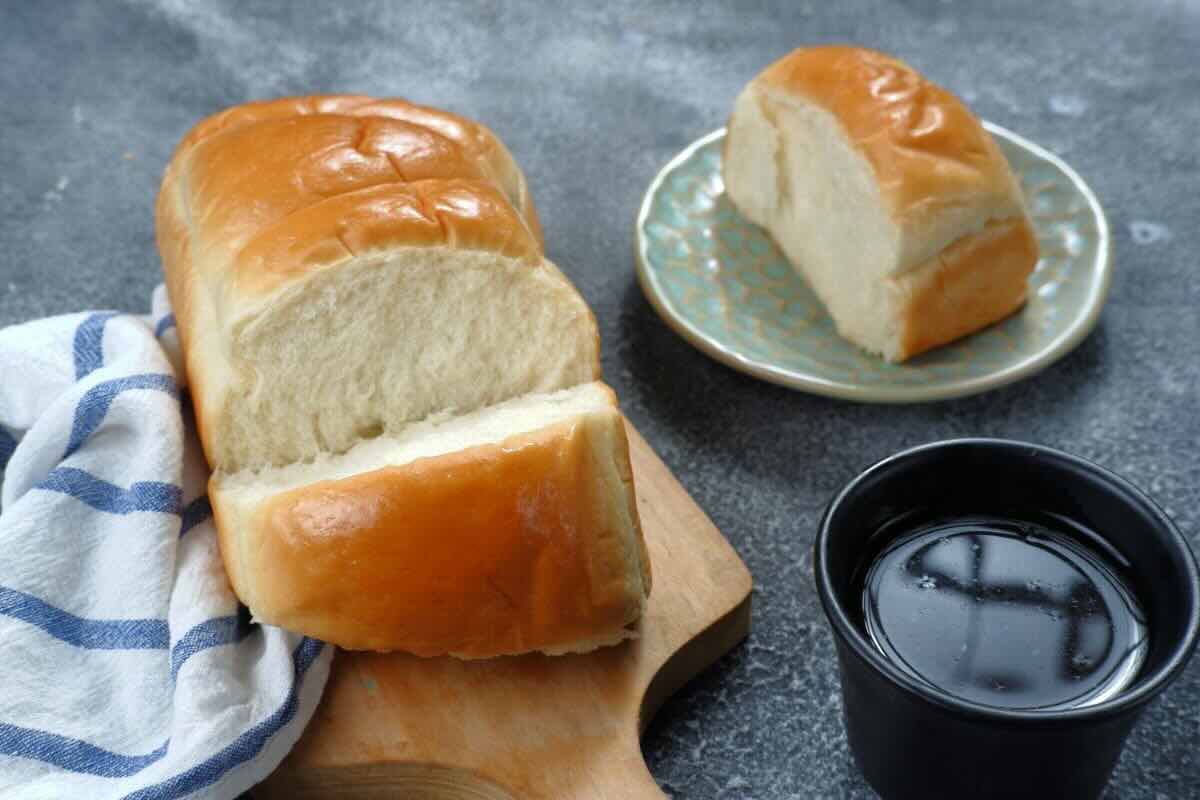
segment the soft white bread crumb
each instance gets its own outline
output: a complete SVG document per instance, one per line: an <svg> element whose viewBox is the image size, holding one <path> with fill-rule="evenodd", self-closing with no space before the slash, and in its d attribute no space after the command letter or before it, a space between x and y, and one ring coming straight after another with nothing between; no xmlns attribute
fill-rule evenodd
<svg viewBox="0 0 1200 800"><path fill-rule="evenodd" d="M494 253L435 247L411 247L363 257L323 271L244 312L230 324L229 350L203 378L220 410L214 430L221 468L227 472L268 464L280 465L345 451L360 440L398 431L435 413L466 412L528 393L551 391L596 379L598 344L592 314L572 286L546 261L540 266Z"/></svg>

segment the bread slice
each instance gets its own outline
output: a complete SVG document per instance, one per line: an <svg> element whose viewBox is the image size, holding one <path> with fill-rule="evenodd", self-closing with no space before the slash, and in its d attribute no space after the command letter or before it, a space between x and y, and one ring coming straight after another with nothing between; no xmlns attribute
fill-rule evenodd
<svg viewBox="0 0 1200 800"><path fill-rule="evenodd" d="M960 101L896 59L862 48L832 46L797 50L766 69L737 98L725 142L723 176L728 198L748 220L765 228L827 308L841 336L891 361L900 361L977 330L1009 315L1024 302L1026 280L1038 260L1038 245L1018 185L1004 157L981 124Z"/></svg>
<svg viewBox="0 0 1200 800"><path fill-rule="evenodd" d="M594 316L574 287L543 254L541 232L524 177L500 141L485 128L454 115L396 100L335 96L286 99L237 107L200 123L181 143L164 177L157 208L158 241L181 339L201 439L213 473L209 486L222 550L234 588L256 617L348 647L479 657L532 650L567 651L620 640L644 604L650 576L634 503L625 433L612 391L599 383L599 340Z"/></svg>
<svg viewBox="0 0 1200 800"><path fill-rule="evenodd" d="M581 651L622 640L640 614L651 582L641 537L623 424L611 389L594 382L553 393L530 395L460 416L443 416L412 425L397 435L365 440L344 454L280 468L215 476L211 488L229 575L238 594L260 620L309 633L355 649L390 650L397 646L420 655L488 656L537 650L554 652Z"/></svg>

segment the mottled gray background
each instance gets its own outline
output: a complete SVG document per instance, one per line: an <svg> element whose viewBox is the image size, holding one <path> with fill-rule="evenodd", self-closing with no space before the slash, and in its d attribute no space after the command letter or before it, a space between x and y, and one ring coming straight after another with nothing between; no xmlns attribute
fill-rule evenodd
<svg viewBox="0 0 1200 800"><path fill-rule="evenodd" d="M831 645L811 584L810 548L819 511L834 489L871 461L903 447L941 437L974 434L1024 438L1070 449L1123 473L1153 493L1194 540L1200 535L1200 263L1200 201L1200 4L1178 0L939 2L934 0L708 3L342 3L188 2L69 3L43 1L0 5L0 324L87 308L145 309L159 275L151 209L162 170L177 139L199 118L233 103L276 95L343 91L405 96L484 120L507 142L530 177L552 257L576 282L601 321L605 372L629 415L747 561L757 580L752 638L665 707L646 735L645 750L655 776L674 797L870 797L846 752ZM985 396L935 405L879 408L804 396L746 378L696 353L656 317L635 284L631 247L633 213L650 178L684 144L722 124L740 87L767 63L801 43L856 42L899 54L968 100L980 114L1044 145L1070 161L1098 192L1115 231L1116 280L1100 326L1074 354L1035 378ZM1200 666L1199 660L1148 713L1119 766L1109 798L1179 798L1200 796Z"/></svg>

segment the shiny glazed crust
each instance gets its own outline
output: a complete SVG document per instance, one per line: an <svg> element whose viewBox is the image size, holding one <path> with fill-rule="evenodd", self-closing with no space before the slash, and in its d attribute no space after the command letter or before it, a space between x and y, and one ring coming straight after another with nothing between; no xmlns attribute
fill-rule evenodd
<svg viewBox="0 0 1200 800"><path fill-rule="evenodd" d="M358 95L328 95L277 99L238 105L205 119L188 132L176 150L173 164L202 142L238 129L253 129L257 123L284 121L283 131L296 137L290 144L300 152L329 135L325 127L330 118L342 117L342 130L349 121L356 137L348 142L361 158L347 151L334 148L294 172L296 178L317 178L317 185L329 180L343 182L338 188L345 191L379 182L407 181L437 177L483 177L495 183L522 216L541 249L542 233L524 176L501 141L488 128L452 113L395 99L379 99ZM273 135L266 130L243 132L254 138ZM294 167L282 158L276 162L288 171ZM390 160L395 175L379 159ZM262 148L267 142L250 143L253 148ZM295 187L277 187L283 192Z"/></svg>
<svg viewBox="0 0 1200 800"><path fill-rule="evenodd" d="M615 406L510 439L337 480L323 481L271 497L246 518L226 519L218 482L213 485L220 544L234 589L262 621L305 632L352 649L403 650L425 656L452 654L469 659L536 650L559 652L587 650L628 637L650 590L649 564L639 526L625 431Z"/></svg>
<svg viewBox="0 0 1200 800"><path fill-rule="evenodd" d="M1020 194L1004 157L974 114L955 96L931 82L902 61L869 49L844 46L826 46L798 49L768 67L754 80L759 86L804 98L834 114L849 140L869 162L894 219L901 225L918 225L946 207L964 203L986 205L996 203L1009 206L1011 213L1021 213Z"/></svg>
<svg viewBox="0 0 1200 800"><path fill-rule="evenodd" d="M1038 243L1028 220L1022 218L990 223L979 233L960 240L928 263L898 279L895 289L907 293L907 311L902 322L900 359L906 359L979 330L1008 316L1021 307L1025 300L1027 280L1038 258Z"/></svg>
<svg viewBox="0 0 1200 800"><path fill-rule="evenodd" d="M189 236L192 259L165 259L166 272L177 286L189 283L173 273L203 268L209 281L221 281L230 295L245 301L277 290L309 272L367 252L402 245L425 246L444 244L455 248L489 250L539 264L542 253L541 231L523 176L504 147L489 130L450 114L396 100L335 96L285 99L236 107L201 122L180 143L165 176L158 206L160 246L165 255L176 249L181 231Z"/></svg>

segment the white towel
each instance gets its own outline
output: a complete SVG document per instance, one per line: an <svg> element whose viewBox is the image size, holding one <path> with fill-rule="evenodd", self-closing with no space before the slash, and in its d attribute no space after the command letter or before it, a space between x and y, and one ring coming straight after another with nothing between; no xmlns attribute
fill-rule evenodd
<svg viewBox="0 0 1200 800"><path fill-rule="evenodd" d="M250 622L228 586L205 493L207 470L193 430L173 318L160 286L149 318L108 312L73 314L0 329L0 798L233 798L267 776L282 760L312 715L327 677L333 648L313 639Z"/></svg>

